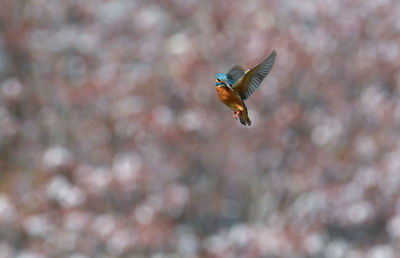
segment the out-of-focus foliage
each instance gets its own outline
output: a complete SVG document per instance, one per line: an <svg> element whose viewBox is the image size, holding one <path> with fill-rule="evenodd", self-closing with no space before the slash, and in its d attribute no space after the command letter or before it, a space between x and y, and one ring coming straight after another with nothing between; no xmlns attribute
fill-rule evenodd
<svg viewBox="0 0 400 258"><path fill-rule="evenodd" d="M94 257L261 257L395 258L400 252L400 2L395 0L211 1L179 0L114 1L91 0L2 0L0 11L0 257L34 258L51 257L87 258ZM215 74L238 64L250 67L266 57L274 48L278 53L277 63L259 89L247 102L253 125L245 128L232 118L232 112L217 100L214 87Z"/></svg>

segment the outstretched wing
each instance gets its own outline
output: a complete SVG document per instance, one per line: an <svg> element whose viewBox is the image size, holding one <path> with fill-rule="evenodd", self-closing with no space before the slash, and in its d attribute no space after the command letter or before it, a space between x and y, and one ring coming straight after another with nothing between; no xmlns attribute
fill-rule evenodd
<svg viewBox="0 0 400 258"><path fill-rule="evenodd" d="M253 68L247 71L241 80L237 81L232 87L235 91L237 91L242 98L244 100L251 96L251 95L260 85L262 81L268 74L274 64L275 60L277 54L275 49L266 59L259 64Z"/></svg>
<svg viewBox="0 0 400 258"><path fill-rule="evenodd" d="M232 85L245 74L245 70L239 65L237 65L233 67L228 71L227 76L228 80L231 84Z"/></svg>

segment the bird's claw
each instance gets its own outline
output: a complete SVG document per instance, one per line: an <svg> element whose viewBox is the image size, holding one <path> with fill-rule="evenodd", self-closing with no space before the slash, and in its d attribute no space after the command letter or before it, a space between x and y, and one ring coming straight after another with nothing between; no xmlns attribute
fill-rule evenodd
<svg viewBox="0 0 400 258"><path fill-rule="evenodd" d="M237 120L239 115L240 111L234 111L233 117Z"/></svg>

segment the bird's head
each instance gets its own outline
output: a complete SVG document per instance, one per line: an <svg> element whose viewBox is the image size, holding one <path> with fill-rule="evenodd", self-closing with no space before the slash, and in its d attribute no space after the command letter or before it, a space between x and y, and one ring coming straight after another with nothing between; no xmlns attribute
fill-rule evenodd
<svg viewBox="0 0 400 258"><path fill-rule="evenodd" d="M216 86L227 85L228 83L228 79L226 75L227 74L221 73L217 73L216 76Z"/></svg>

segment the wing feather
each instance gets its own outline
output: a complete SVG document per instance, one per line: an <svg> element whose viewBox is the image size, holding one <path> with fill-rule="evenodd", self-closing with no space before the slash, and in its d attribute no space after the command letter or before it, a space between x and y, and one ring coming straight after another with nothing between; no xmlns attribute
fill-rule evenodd
<svg viewBox="0 0 400 258"><path fill-rule="evenodd" d="M239 65L236 65L229 70L227 74L228 80L231 84L232 85L245 74L245 70Z"/></svg>
<svg viewBox="0 0 400 258"><path fill-rule="evenodd" d="M238 92L242 98L244 100L250 97L255 90L259 87L262 81L268 74L272 68L274 64L276 56L277 56L277 52L274 50L266 59L256 66L245 73L241 80L236 81L236 83L231 87Z"/></svg>

